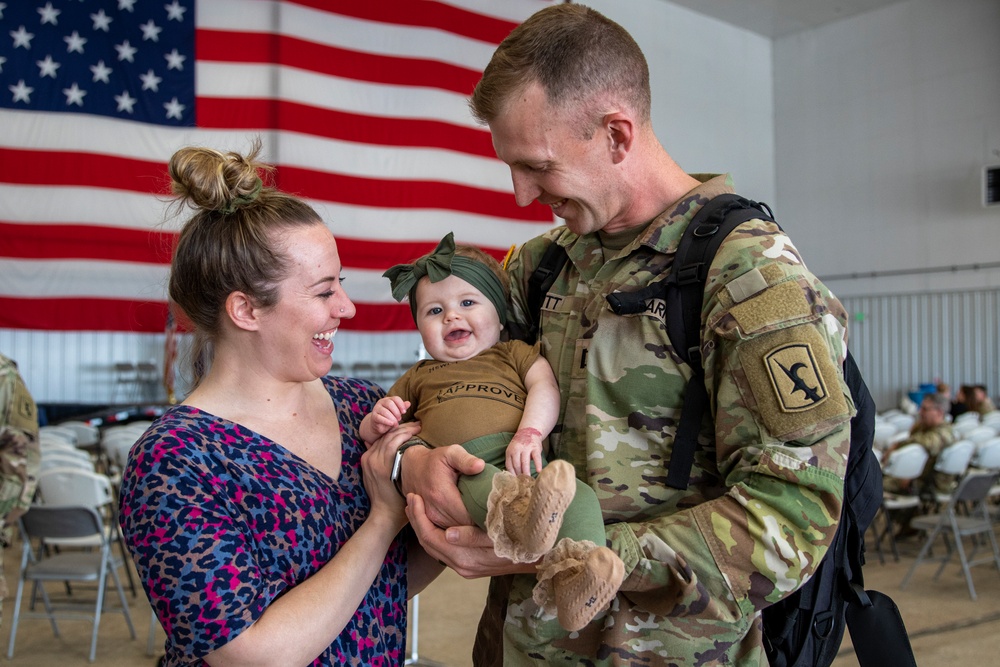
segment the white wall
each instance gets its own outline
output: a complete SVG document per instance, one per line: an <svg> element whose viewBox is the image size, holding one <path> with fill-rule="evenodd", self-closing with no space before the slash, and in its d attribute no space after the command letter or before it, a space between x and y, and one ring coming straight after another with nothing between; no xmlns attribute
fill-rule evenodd
<svg viewBox="0 0 1000 667"><path fill-rule="evenodd" d="M1000 163L1000 4L997 0L911 0L774 42L777 187L781 219L815 274L828 276L1000 262L1000 207L982 208L980 186L982 166ZM826 280L839 296L984 288L1000 286L1000 270L941 272L869 279Z"/></svg>
<svg viewBox="0 0 1000 667"><path fill-rule="evenodd" d="M578 4L588 5L620 24L632 34L647 56L652 84L652 116L657 135L667 152L688 172L732 172L739 193L779 208L775 186L774 119L771 40L661 0L584 0Z"/></svg>

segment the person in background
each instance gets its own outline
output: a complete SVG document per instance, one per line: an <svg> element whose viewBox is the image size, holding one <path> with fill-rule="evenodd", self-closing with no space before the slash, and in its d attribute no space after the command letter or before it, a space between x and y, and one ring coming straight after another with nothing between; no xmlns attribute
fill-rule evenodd
<svg viewBox="0 0 1000 667"><path fill-rule="evenodd" d="M891 493L910 494L931 493L935 491L948 492L954 489L958 481L955 476L934 472L934 466L938 456L945 447L953 443L955 439L951 426L945 419L951 404L944 394L931 394L924 397L921 403L917 419L911 428L909 437L893 444L883 452L883 461L887 464L894 452L905 445L918 444L927 450L929 457L919 479L913 484L908 480L888 478L883 481L884 490Z"/></svg>
<svg viewBox="0 0 1000 667"><path fill-rule="evenodd" d="M40 465L39 425L37 407L18 370L17 365L12 359L0 354L0 624L3 616L2 602L7 590L3 569L3 549L10 545L14 526L21 515L29 508L35 491Z"/></svg>
<svg viewBox="0 0 1000 667"><path fill-rule="evenodd" d="M392 282L392 292L397 301L407 297L425 348L432 357L410 368L361 422L361 436L368 441L376 439L405 419L419 419L422 428L418 443L440 446L456 442L488 463L481 474L459 478L463 500L472 520L490 535L497 554L516 563L542 560L532 599L558 617L562 627L574 631L584 627L613 598L624 573L621 559L604 545L604 525L594 490L575 478L573 467L560 459L543 466L543 445L557 419L560 400L555 377L537 345L499 340L506 324L509 284L507 274L495 259L474 246L456 245L450 232L433 251L410 264L396 265L384 273Z"/></svg>
<svg viewBox="0 0 1000 667"><path fill-rule="evenodd" d="M972 386L972 394L973 398L970 402L970 409L974 410L980 414L980 417L996 410L996 409L988 393L987 386L980 384Z"/></svg>
<svg viewBox="0 0 1000 667"><path fill-rule="evenodd" d="M171 157L169 171L176 202L196 210L183 227L171 264L169 296L196 327L192 359L208 361L201 374L196 367L194 390L153 424L132 448L122 479L120 523L151 605L167 634L164 665L400 665L404 664L407 599L442 569L405 539L403 502L388 478L395 450L419 429L409 424L391 432L367 448L357 432L362 417L384 393L376 385L362 380L328 377L336 332L356 311L345 290L336 240L313 209L299 199L263 184L268 167L256 160L261 148L258 140L247 155L196 147L182 148Z"/></svg>
<svg viewBox="0 0 1000 667"><path fill-rule="evenodd" d="M964 402L964 393L967 388L963 385L952 395L951 386L945 383L941 382L936 385L936 393L947 398L949 403L949 409L948 414L951 421L967 411L967 407Z"/></svg>
<svg viewBox="0 0 1000 667"><path fill-rule="evenodd" d="M516 202L545 204L566 223L526 243L509 259L514 323L528 323L527 283L550 243L562 245L569 261L542 299L541 348L559 380L561 399L559 421L550 437L553 456L573 463L578 477L594 489L603 509L606 542L625 564L625 578L611 606L577 633L569 634L531 600L536 566L506 564L495 557L485 533L474 527L439 528L434 519L451 511L438 483L425 470L435 463L434 451L405 459L410 522L427 551L465 576L514 574L493 579L473 656L475 665L767 664L760 611L800 587L827 552L840 516L854 404L843 378L848 316L840 303L806 267L790 239L772 222L756 219L742 224L725 238L708 273L702 312L701 346L710 414L705 416L685 489L667 486L674 439L690 371L672 349L659 303L641 313L616 315L604 298L613 291L634 292L667 273L682 233L693 216L714 196L734 190L729 175L689 175L664 151L651 126L649 72L642 50L622 27L586 6L561 3L542 9L512 31L496 50L469 102L475 117L489 126L497 156L510 167Z"/></svg>

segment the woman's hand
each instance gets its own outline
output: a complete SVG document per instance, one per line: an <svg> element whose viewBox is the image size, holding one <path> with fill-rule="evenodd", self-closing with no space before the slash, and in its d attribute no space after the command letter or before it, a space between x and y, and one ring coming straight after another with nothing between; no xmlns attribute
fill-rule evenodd
<svg viewBox="0 0 1000 667"><path fill-rule="evenodd" d="M371 515L386 512L398 522L400 529L407 521L404 511L405 502L390 479L391 469L396 452L400 446L420 431L419 422L408 422L390 431L372 443L361 459L364 485L371 500Z"/></svg>

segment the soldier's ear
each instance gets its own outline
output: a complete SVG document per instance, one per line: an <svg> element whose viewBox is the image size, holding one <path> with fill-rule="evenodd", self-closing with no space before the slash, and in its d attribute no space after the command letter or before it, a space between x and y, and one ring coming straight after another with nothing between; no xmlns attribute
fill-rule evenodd
<svg viewBox="0 0 1000 667"><path fill-rule="evenodd" d="M602 127L608 141L609 153L613 162L617 164L623 161L632 147L635 137L635 126L631 118L622 112L611 112L604 116Z"/></svg>

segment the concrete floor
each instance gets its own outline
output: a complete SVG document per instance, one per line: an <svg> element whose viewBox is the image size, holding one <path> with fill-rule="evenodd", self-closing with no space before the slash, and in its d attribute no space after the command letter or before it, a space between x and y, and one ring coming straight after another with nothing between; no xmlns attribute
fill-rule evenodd
<svg viewBox="0 0 1000 667"><path fill-rule="evenodd" d="M971 600L958 564L949 564L937 582L932 579L936 566L928 563L919 568L905 591L898 588L915 555L920 542L912 538L901 543L901 561L880 564L874 554L865 570L868 587L884 591L895 600L907 625L918 666L927 667L973 664L980 666L1000 664L1000 573L986 565L972 570L979 600ZM466 581L448 570L419 597L419 628L417 652L422 663L458 667L468 667L474 632L486 593L486 580ZM87 621L61 621L62 637L56 638L46 620L22 620L17 636L15 656L9 664L30 667L68 667L87 664L91 626ZM152 666L162 651L163 633L156 627L154 655L147 655L147 636L150 625L150 610L141 591L138 598L128 598L138 639L130 639L122 615L106 614L101 623L95 664L113 667ZM5 566L11 591L6 601L1 637L4 656L9 636L9 608L13 603L20 546L16 545L5 553ZM847 637L834 667L852 667L858 664Z"/></svg>

